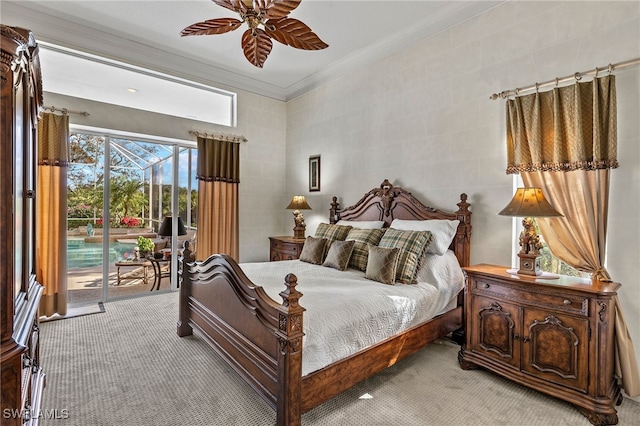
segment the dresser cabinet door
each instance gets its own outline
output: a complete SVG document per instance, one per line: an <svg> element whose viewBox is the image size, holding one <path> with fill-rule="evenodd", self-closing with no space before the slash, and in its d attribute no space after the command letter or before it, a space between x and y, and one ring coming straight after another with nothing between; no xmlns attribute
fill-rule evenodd
<svg viewBox="0 0 640 426"><path fill-rule="evenodd" d="M523 360L522 370L533 374L548 381L585 392L587 391L589 366L588 355L589 322L587 318L578 318L544 310L526 309L524 315Z"/></svg>
<svg viewBox="0 0 640 426"><path fill-rule="evenodd" d="M475 315L472 321L474 330L472 334L471 349L498 360L502 363L507 363L517 369L520 369L520 340L519 331L520 317L519 310L516 306L486 297L474 296L472 311Z"/></svg>

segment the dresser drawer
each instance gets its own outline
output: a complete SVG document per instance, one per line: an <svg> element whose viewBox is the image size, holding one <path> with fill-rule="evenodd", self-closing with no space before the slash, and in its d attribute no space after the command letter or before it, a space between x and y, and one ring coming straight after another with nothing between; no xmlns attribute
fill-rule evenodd
<svg viewBox="0 0 640 426"><path fill-rule="evenodd" d="M294 260L299 258L303 248L305 240L303 239L297 239L289 237L270 237L270 261L290 260Z"/></svg>
<svg viewBox="0 0 640 426"><path fill-rule="evenodd" d="M510 286L507 282L495 280L483 277L476 277L473 282L471 289L474 293L510 301L517 303L565 312L585 316L589 316L589 298L574 295L557 293L551 290L547 291L540 287L530 288L526 290L514 286Z"/></svg>
<svg viewBox="0 0 640 426"><path fill-rule="evenodd" d="M280 253L284 255L291 255L297 257L300 255L302 247L295 244L288 243L284 243L280 241L274 241L270 244L272 244L271 249Z"/></svg>

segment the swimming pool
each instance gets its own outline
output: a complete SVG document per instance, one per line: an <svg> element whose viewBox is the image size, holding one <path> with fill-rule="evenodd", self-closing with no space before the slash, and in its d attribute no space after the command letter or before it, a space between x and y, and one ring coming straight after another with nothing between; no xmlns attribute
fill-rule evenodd
<svg viewBox="0 0 640 426"><path fill-rule="evenodd" d="M67 259L68 269L72 269L98 266L102 264L103 260L103 252L102 243L86 243L83 238L78 238L68 237L67 244ZM124 258L125 254L132 255L135 244L115 242L111 242L109 248L109 264Z"/></svg>

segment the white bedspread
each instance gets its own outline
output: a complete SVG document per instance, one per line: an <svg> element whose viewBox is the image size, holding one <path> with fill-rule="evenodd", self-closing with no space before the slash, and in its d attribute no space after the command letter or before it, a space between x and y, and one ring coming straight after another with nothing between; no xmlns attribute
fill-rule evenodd
<svg viewBox="0 0 640 426"><path fill-rule="evenodd" d="M297 260L262 263L245 263L240 265L252 282L264 288L268 295L278 303L283 302L279 293L285 289L284 278L290 272L298 277L297 289L303 294L299 304L305 308L303 329L304 333L302 374L306 375L455 307L457 294L465 284L462 273L454 254L450 252L443 256L431 255L418 276L427 281L412 285L387 285L366 279L363 272L351 269L344 271L303 262Z"/></svg>

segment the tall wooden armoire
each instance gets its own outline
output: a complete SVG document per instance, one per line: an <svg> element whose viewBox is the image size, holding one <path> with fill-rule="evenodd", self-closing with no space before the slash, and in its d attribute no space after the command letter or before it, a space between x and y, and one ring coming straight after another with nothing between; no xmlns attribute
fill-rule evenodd
<svg viewBox="0 0 640 426"><path fill-rule="evenodd" d="M43 288L35 279L35 216L37 140L37 122L42 100L42 87L37 45L31 31L1 25L0 125L0 255L0 381L1 385L0 404L0 424L5 425L36 425L40 416L40 404L45 376L40 366L39 349L38 307Z"/></svg>

